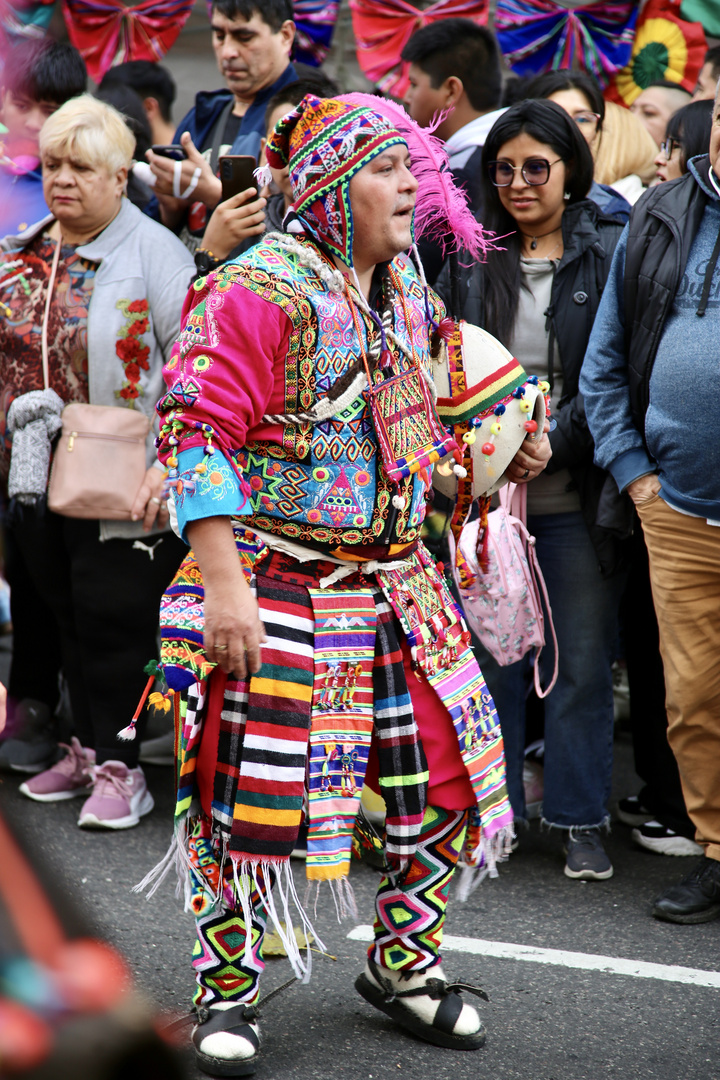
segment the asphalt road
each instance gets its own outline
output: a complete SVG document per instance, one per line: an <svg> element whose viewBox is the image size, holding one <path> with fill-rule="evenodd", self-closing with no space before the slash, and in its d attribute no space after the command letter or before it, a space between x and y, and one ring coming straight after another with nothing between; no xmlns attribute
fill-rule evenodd
<svg viewBox="0 0 720 1080"><path fill-rule="evenodd" d="M601 1077L641 1080L719 1080L720 990L617 974L452 952L445 955L446 974L484 986L492 1000L481 1007L489 1035L485 1048L471 1054L437 1049L404 1035L356 995L352 982L362 967L365 945L347 938L351 924L338 925L329 896L320 904L316 927L336 961L317 958L310 986L294 986L268 1004L263 1024L264 1042L258 1080L387 1080L391 1077L438 1080L596 1080ZM607 844L616 870L613 880L599 883L576 883L565 878L559 837L540 833L535 822L496 881L486 881L466 904L451 903L446 929L447 934L708 970L720 970L720 921L692 928L659 923L649 916L649 904L658 891L686 872L692 860L654 856L635 849L628 829L617 823ZM158 806L136 829L118 834L83 832L75 827L79 801L47 805L33 804L18 794L16 777L0 775L0 804L46 867L98 929L127 956L139 986L173 1019L185 1012L194 986L189 960L194 928L167 882L150 903L130 889L163 854L169 840L172 802L172 769L148 768L148 779ZM352 877L362 923L371 923L375 873L354 863ZM629 745L621 738L616 744L616 797L637 789ZM269 960L262 991L268 992L291 975L287 960ZM188 1055L188 1077L199 1077ZM295 873L301 886L301 862Z"/></svg>

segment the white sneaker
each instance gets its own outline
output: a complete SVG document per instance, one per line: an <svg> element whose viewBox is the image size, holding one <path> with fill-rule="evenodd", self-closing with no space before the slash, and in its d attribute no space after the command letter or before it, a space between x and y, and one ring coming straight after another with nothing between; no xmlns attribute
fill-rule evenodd
<svg viewBox="0 0 720 1080"><path fill-rule="evenodd" d="M638 845L657 854L675 856L698 856L703 854L703 848L691 839L676 833L655 820L651 820L632 830L632 838Z"/></svg>
<svg viewBox="0 0 720 1080"><path fill-rule="evenodd" d="M145 777L140 767L131 770L123 762L112 760L92 768L93 791L81 809L78 825L82 827L104 829L123 829L132 827L138 824L141 816L148 814L154 808L154 800L147 788Z"/></svg>

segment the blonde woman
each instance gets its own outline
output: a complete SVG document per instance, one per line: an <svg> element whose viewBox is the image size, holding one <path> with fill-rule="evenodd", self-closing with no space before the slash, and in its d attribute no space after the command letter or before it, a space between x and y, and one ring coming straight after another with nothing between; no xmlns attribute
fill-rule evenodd
<svg viewBox="0 0 720 1080"><path fill-rule="evenodd" d="M14 415L46 419L49 436L57 430L59 403L49 392L43 395L42 334L47 334L49 386L65 404L72 402L139 409L151 417L162 387L162 367L179 330L180 314L194 262L178 238L145 216L124 197L136 141L118 111L85 94L66 103L44 125L40 138L44 194L50 215L21 240L9 236L1 243L6 255L0 266L0 300L4 316L0 329L0 380L3 415L15 401L11 426L15 427L13 453L26 441L18 438ZM57 516L45 508L42 481L48 458L23 461L24 474L34 479L22 491L14 486L8 530L8 575L18 604L30 589L43 601L54 622L15 643L14 668L43 664L42 641L57 639L69 691L76 734L61 762L21 784L22 793L41 802L86 796L78 824L91 827L119 829L135 825L154 805L136 758L138 742L118 743L116 735L132 716L146 678L142 668L154 655L159 598L182 556L181 543L168 531L162 469L157 468L152 433L147 442L147 471L129 522L81 520ZM0 449L0 467L5 477L10 463L4 446Z"/></svg>
<svg viewBox="0 0 720 1080"><path fill-rule="evenodd" d="M646 127L627 109L613 102L606 102L602 134L597 145L593 147L595 166L594 175L597 183L611 186L633 205L647 187L655 179L656 173L655 159L657 155L657 147Z"/></svg>

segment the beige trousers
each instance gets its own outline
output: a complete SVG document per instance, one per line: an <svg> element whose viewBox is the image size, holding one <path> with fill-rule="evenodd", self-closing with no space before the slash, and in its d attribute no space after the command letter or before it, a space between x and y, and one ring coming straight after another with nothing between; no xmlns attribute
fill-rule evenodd
<svg viewBox="0 0 720 1080"><path fill-rule="evenodd" d="M651 584L659 628L660 646L665 672L669 743L677 761L687 810L696 828L696 841L704 847L706 856L720 861L720 527L711 526L703 519L682 514L670 507L658 494L637 506L649 554Z"/></svg>

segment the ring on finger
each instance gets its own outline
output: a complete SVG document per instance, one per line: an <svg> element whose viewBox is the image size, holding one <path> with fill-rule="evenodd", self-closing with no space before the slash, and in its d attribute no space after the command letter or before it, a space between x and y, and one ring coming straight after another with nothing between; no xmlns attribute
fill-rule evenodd
<svg viewBox="0 0 720 1080"><path fill-rule="evenodd" d="M162 506L163 502L163 500L157 497L154 496L150 498L150 501L158 505L158 506Z"/></svg>
<svg viewBox="0 0 720 1080"><path fill-rule="evenodd" d="M526 469L523 474L522 477L522 479L527 479L530 473L530 469Z"/></svg>
<svg viewBox="0 0 720 1080"><path fill-rule="evenodd" d="M228 645L226 644L224 645L215 645L214 647L216 651L223 651L228 649Z"/></svg>

